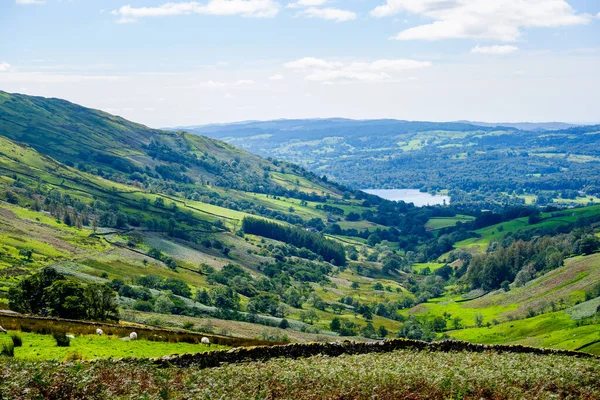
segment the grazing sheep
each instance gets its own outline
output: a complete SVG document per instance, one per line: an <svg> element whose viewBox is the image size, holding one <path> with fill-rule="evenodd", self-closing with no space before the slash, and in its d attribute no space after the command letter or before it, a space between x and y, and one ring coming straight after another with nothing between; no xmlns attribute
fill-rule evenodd
<svg viewBox="0 0 600 400"><path fill-rule="evenodd" d="M210 347L211 343L210 345L210 340L206 337L202 337L201 339L201 343L204 345L206 345Z"/></svg>
<svg viewBox="0 0 600 400"><path fill-rule="evenodd" d="M131 332L129 336L129 339L132 340L136 340L138 337L136 332Z"/></svg>
<svg viewBox="0 0 600 400"><path fill-rule="evenodd" d="M103 335L103 330L99 328L96 329L96 334L99 335Z"/></svg>
<svg viewBox="0 0 600 400"><path fill-rule="evenodd" d="M1 325L0 328L0 333L2 333L7 334L7 330L5 330Z"/></svg>
<svg viewBox="0 0 600 400"><path fill-rule="evenodd" d="M75 339L75 336L71 334L66 334L68 335L64 335L68 338L71 339Z"/></svg>

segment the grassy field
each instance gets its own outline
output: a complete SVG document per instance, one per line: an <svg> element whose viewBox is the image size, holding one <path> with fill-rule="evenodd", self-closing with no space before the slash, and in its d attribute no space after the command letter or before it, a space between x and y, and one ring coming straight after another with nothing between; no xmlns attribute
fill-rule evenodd
<svg viewBox="0 0 600 400"><path fill-rule="evenodd" d="M430 230L437 230L448 227L455 226L458 222L465 223L474 220L475 218L471 216L459 215L454 216L456 217L438 217L430 218L426 223L425 227Z"/></svg>
<svg viewBox="0 0 600 400"><path fill-rule="evenodd" d="M135 357L156 357L174 354L196 353L218 349L224 349L227 347L214 345L210 346L188 343L173 343L144 340L137 340L131 341L112 336L82 335L70 340L70 347L58 347L52 335L45 335L33 333L15 332L22 338L23 346L14 348L14 358L25 360L56 360L60 361L68 359L89 359ZM10 337L3 335L0 339L0 346L12 342Z"/></svg>
<svg viewBox="0 0 600 400"><path fill-rule="evenodd" d="M585 301L585 293L600 281L600 253L584 257L576 257L565 260L565 265L533 280L518 288L513 286L508 292L500 290L466 302L462 296L449 294L439 298L432 299L402 312L406 315L413 315L429 318L435 316L447 316L447 329L452 329L452 318L459 316L461 329L446 333L453 338L479 343L512 344L516 343L540 347L562 348L573 350L600 339L600 320L592 318L596 313L600 298ZM476 319L478 315L482 320L483 327L476 328ZM598 353L599 347L591 346L587 351Z"/></svg>
<svg viewBox="0 0 600 400"><path fill-rule="evenodd" d="M448 335L456 339L477 343L492 344L520 344L529 346L575 350L579 349L590 343L600 340L600 321L587 325L579 326L575 320L571 319L564 310L552 313L544 314L534 317L521 320L511 321L488 327L466 329L449 332ZM599 349L594 347L586 351L600 356Z"/></svg>
<svg viewBox="0 0 600 400"><path fill-rule="evenodd" d="M456 243L453 247L458 248L470 249L474 251L485 251L491 242L498 241L508 233L547 227L552 227L574 223L579 217L590 217L600 214L600 206L591 206L579 208L571 209L560 212L541 213L542 220L534 224L528 224L528 218L519 218L477 230L475 232L479 237L467 239ZM440 259L445 259L447 255L440 256Z"/></svg>
<svg viewBox="0 0 600 400"><path fill-rule="evenodd" d="M0 392L6 398L77 398L214 399L386 399L511 399L598 398L600 394L600 363L593 359L578 359L573 357L542 355L452 352L419 352L407 350L383 354L345 355L333 358L324 356L296 359L276 359L265 362L225 365L214 369L182 368L158 368L146 362L128 363L99 362L92 364L33 363L16 360L5 360L0 385Z"/></svg>

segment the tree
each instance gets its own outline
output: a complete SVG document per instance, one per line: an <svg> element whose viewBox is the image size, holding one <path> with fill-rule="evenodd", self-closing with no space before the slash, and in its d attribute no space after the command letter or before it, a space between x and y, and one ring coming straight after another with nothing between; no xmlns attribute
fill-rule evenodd
<svg viewBox="0 0 600 400"><path fill-rule="evenodd" d="M381 291L384 290L384 286L379 282L378 282L373 285L373 290L377 291Z"/></svg>
<svg viewBox="0 0 600 400"><path fill-rule="evenodd" d="M289 327L289 323L287 319L283 318L280 322L279 324L279 328L282 329L287 329Z"/></svg>
<svg viewBox="0 0 600 400"><path fill-rule="evenodd" d="M336 314L341 314L345 308L343 305L336 303L335 303L331 305L331 307L332 311Z"/></svg>
<svg viewBox="0 0 600 400"><path fill-rule="evenodd" d="M457 316L452 319L452 322L454 329L460 329L461 325L462 318L461 318Z"/></svg>
<svg viewBox="0 0 600 400"><path fill-rule="evenodd" d="M290 287L284 294L284 298L287 304L288 304L293 307L298 308L302 308L303 297L301 293L295 288L294 287Z"/></svg>
<svg viewBox="0 0 600 400"><path fill-rule="evenodd" d="M587 255L594 253L599 247L600 249L600 240L596 237L592 235L590 235L583 238L580 243L579 246L580 253Z"/></svg>
<svg viewBox="0 0 600 400"><path fill-rule="evenodd" d="M192 294L191 290L188 285L184 282L178 279L174 278L168 278L163 285L163 289L170 290L173 294L187 298L191 298Z"/></svg>
<svg viewBox="0 0 600 400"><path fill-rule="evenodd" d="M500 286L506 292L508 292L510 289L510 282L507 280L506 280L502 282Z"/></svg>
<svg viewBox="0 0 600 400"><path fill-rule="evenodd" d="M362 330L362 336L369 338L375 338L377 335L377 333L372 323L369 320L366 325Z"/></svg>
<svg viewBox="0 0 600 400"><path fill-rule="evenodd" d="M262 293L250 299L247 307L249 313L267 313L274 316L278 316L279 301L279 297L277 295L270 293Z"/></svg>
<svg viewBox="0 0 600 400"><path fill-rule="evenodd" d="M314 307L319 310L324 311L326 310L327 304L322 298L315 294L313 294L312 297L312 302Z"/></svg>
<svg viewBox="0 0 600 400"><path fill-rule="evenodd" d="M118 306L115 292L106 285L94 283L90 283L85 287L84 294L87 311L87 318L89 319L102 321L107 320L111 320L118 321L119 317Z"/></svg>
<svg viewBox="0 0 600 400"><path fill-rule="evenodd" d="M62 318L73 319L85 319L86 315L86 305L84 293L85 288L80 284L76 282L68 280L59 280L44 289L44 301L49 309L50 315Z"/></svg>
<svg viewBox="0 0 600 400"><path fill-rule="evenodd" d="M440 332L444 330L446 327L446 320L444 317L440 316L435 316L430 322L431 329L436 332Z"/></svg>
<svg viewBox="0 0 600 400"><path fill-rule="evenodd" d="M379 327L378 332L379 337L384 338L386 338L389 332L383 325Z"/></svg>
<svg viewBox="0 0 600 400"><path fill-rule="evenodd" d="M339 318L335 317L331 320L330 327L331 331L335 332L339 332L341 327L341 321Z"/></svg>
<svg viewBox="0 0 600 400"><path fill-rule="evenodd" d="M476 313L475 316L475 322L477 326L477 327L481 327L483 324L483 315L479 313Z"/></svg>
<svg viewBox="0 0 600 400"><path fill-rule="evenodd" d="M153 310L153 306L151 302L150 301L140 300L136 300L132 307L134 310L146 312L152 312Z"/></svg>
<svg viewBox="0 0 600 400"><path fill-rule="evenodd" d="M47 267L36 273L24 279L17 285L10 288L8 293L9 305L10 309L21 313L34 314L42 314L43 310L46 306L44 295L44 290L56 281L65 279L64 275L57 272L54 268Z"/></svg>
<svg viewBox="0 0 600 400"><path fill-rule="evenodd" d="M301 321L306 323L306 322L312 325L315 322L319 320L318 314L312 309L305 312L300 313L300 317Z"/></svg>
<svg viewBox="0 0 600 400"><path fill-rule="evenodd" d="M196 293L195 301L205 305L212 305L212 300L207 290L205 289L201 289L203 290L198 290Z"/></svg>
<svg viewBox="0 0 600 400"><path fill-rule="evenodd" d="M239 310L240 304L240 300L239 296L232 288L220 286L213 289L211 296L214 300L214 305L219 308L223 309L232 310Z"/></svg>
<svg viewBox="0 0 600 400"><path fill-rule="evenodd" d="M163 293L157 297L154 302L154 312L164 314L171 314L173 308L175 304L171 299L170 296L165 293Z"/></svg>
<svg viewBox="0 0 600 400"><path fill-rule="evenodd" d="M19 251L19 255L27 259L27 261L31 261L32 257L34 253L33 249L27 247L25 248L21 248Z"/></svg>
<svg viewBox="0 0 600 400"><path fill-rule="evenodd" d="M359 289L360 286L359 286L358 282L352 282L351 287L351 288L355 290Z"/></svg>

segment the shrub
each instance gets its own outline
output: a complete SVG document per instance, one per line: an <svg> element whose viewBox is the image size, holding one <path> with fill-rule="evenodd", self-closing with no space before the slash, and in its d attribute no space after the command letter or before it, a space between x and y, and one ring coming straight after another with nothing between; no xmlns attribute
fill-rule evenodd
<svg viewBox="0 0 600 400"><path fill-rule="evenodd" d="M185 321L183 324L183 329L190 330L194 328L194 323L191 321Z"/></svg>
<svg viewBox="0 0 600 400"><path fill-rule="evenodd" d="M1 349L0 350L0 355L2 355L10 357L14 357L14 345L11 343L7 343L3 344Z"/></svg>
<svg viewBox="0 0 600 400"><path fill-rule="evenodd" d="M69 347L70 345L70 340L66 335L66 333L62 332L53 332L53 336L56 341L57 346L60 347Z"/></svg>
<svg viewBox="0 0 600 400"><path fill-rule="evenodd" d="M22 339L19 335L15 334L11 334L10 336L12 340L14 347L22 347Z"/></svg>

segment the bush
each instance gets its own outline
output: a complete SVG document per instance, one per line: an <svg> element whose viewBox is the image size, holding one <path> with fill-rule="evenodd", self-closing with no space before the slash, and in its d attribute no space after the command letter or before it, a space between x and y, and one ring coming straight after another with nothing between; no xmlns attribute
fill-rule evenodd
<svg viewBox="0 0 600 400"><path fill-rule="evenodd" d="M185 321L183 324L183 329L190 330L194 328L194 323L191 321Z"/></svg>
<svg viewBox="0 0 600 400"><path fill-rule="evenodd" d="M1 349L0 351L0 355L11 357L14 357L14 345L11 343L6 343L4 344L3 344Z"/></svg>
<svg viewBox="0 0 600 400"><path fill-rule="evenodd" d="M60 347L69 347L70 345L70 338L68 338L64 332L53 332L53 336L56 341L57 346Z"/></svg>
<svg viewBox="0 0 600 400"><path fill-rule="evenodd" d="M10 336L12 340L14 347L22 347L22 339L19 335L15 334L11 334Z"/></svg>

